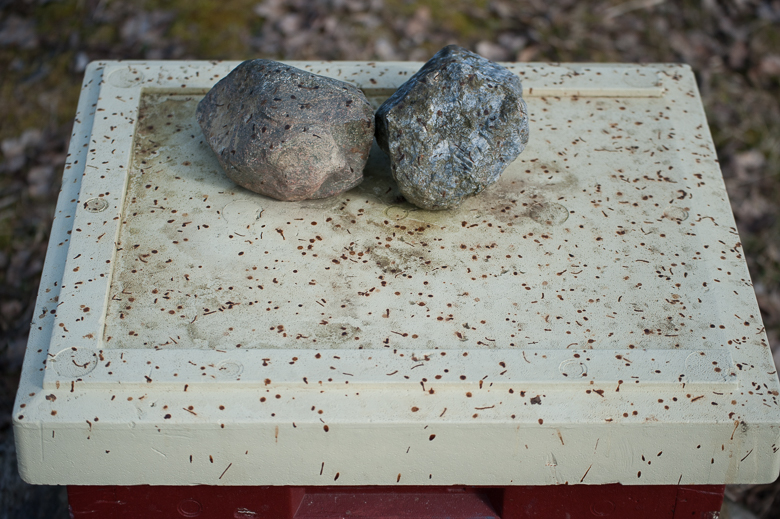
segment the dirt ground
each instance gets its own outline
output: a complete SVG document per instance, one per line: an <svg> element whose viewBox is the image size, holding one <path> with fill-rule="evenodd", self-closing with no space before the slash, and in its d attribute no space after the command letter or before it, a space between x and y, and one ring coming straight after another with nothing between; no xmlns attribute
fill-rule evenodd
<svg viewBox="0 0 780 519"><path fill-rule="evenodd" d="M691 65L696 73L765 324L776 360L780 364L780 91L780 0L525 0L432 0L423 4L404 0L235 0L0 0L0 237L0 489L0 518L67 517L64 491L55 487L30 487L16 477L10 415L46 247L82 75L88 61L102 59L247 59L251 58L357 60L425 60L446 44L457 43L496 61L684 62ZM764 519L780 517L780 483L765 485L728 487L727 495Z"/></svg>

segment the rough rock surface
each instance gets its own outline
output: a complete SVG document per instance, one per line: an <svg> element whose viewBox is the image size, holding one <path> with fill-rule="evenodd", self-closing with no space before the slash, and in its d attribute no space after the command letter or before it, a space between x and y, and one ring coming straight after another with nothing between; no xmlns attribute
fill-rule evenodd
<svg viewBox="0 0 780 519"><path fill-rule="evenodd" d="M377 143L390 156L392 173L406 199L421 208L431 210L449 209L458 206L464 198L479 193L498 179L503 171L523 150L528 140L529 129L526 103L522 100L522 88L519 78L505 68L465 49L452 45L441 50L387 100L376 113Z"/></svg>
<svg viewBox="0 0 780 519"><path fill-rule="evenodd" d="M245 188L277 199L292 201L328 197L350 189L360 183L374 135L373 110L362 92L353 85L307 72L275 61L258 59L242 63L213 87L198 105L197 118L207 140L229 178Z"/></svg>

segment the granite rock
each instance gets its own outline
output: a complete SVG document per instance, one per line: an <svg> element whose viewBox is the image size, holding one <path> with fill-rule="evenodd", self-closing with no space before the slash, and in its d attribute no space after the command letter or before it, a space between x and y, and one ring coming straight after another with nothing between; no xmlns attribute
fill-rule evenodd
<svg viewBox="0 0 780 519"><path fill-rule="evenodd" d="M505 68L465 49L452 45L441 50L387 100L376 112L377 142L390 158L392 172L401 192L408 201L423 209L434 210L450 209L458 206L464 198L478 193L497 181L505 168L522 152L528 140L529 130L527 107L522 98L522 87L518 77Z"/></svg>
<svg viewBox="0 0 780 519"><path fill-rule="evenodd" d="M329 197L355 187L362 181L364 168L374 136L373 110L362 92L353 85L307 72L275 61L259 59L243 62L214 86L198 105L197 118L207 140L228 177L236 183L252 191L281 200L294 201Z"/></svg>

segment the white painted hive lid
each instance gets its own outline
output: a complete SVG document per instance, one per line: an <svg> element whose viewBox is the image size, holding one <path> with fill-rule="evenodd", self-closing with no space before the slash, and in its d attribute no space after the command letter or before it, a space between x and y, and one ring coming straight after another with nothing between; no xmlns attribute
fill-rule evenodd
<svg viewBox="0 0 780 519"><path fill-rule="evenodd" d="M531 117L530 145L495 185L451 212L425 212L404 202L389 176L386 158L374 147L362 186L335 198L297 203L276 201L235 186L221 171L193 116L199 98L237 62L102 62L87 70L14 417L21 474L36 483L285 485L368 484L713 484L769 481L777 477L778 382L693 75L680 65L509 65L522 79ZM358 84L377 105L419 68L420 63L290 62L296 66Z"/></svg>

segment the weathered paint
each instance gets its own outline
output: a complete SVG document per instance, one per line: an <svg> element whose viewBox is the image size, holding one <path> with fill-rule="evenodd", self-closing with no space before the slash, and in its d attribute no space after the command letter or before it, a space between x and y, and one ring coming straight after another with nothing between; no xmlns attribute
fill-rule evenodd
<svg viewBox="0 0 780 519"><path fill-rule="evenodd" d="M420 519L519 519L565 517L571 519L606 517L651 519L715 518L721 508L724 486L644 485L630 486L614 485L582 485L483 487L445 486L320 486L316 487L242 486L68 486L69 510L73 519L100 517L143 517L149 519L167 519L174 516L197 517L207 519L272 517L276 519L321 519L325 517L413 517Z"/></svg>
<svg viewBox="0 0 780 519"><path fill-rule="evenodd" d="M99 62L87 71L14 414L20 470L26 481L52 484L375 485L715 484L769 482L778 476L778 381L691 69L678 65L507 65L522 77L533 135L526 150L496 185L451 212L426 212L404 203L387 175L387 161L374 147L363 185L335 198L297 203L280 202L240 189L224 177L193 119L197 101L235 62ZM295 66L356 83L376 105L420 66L414 63L290 62Z"/></svg>

